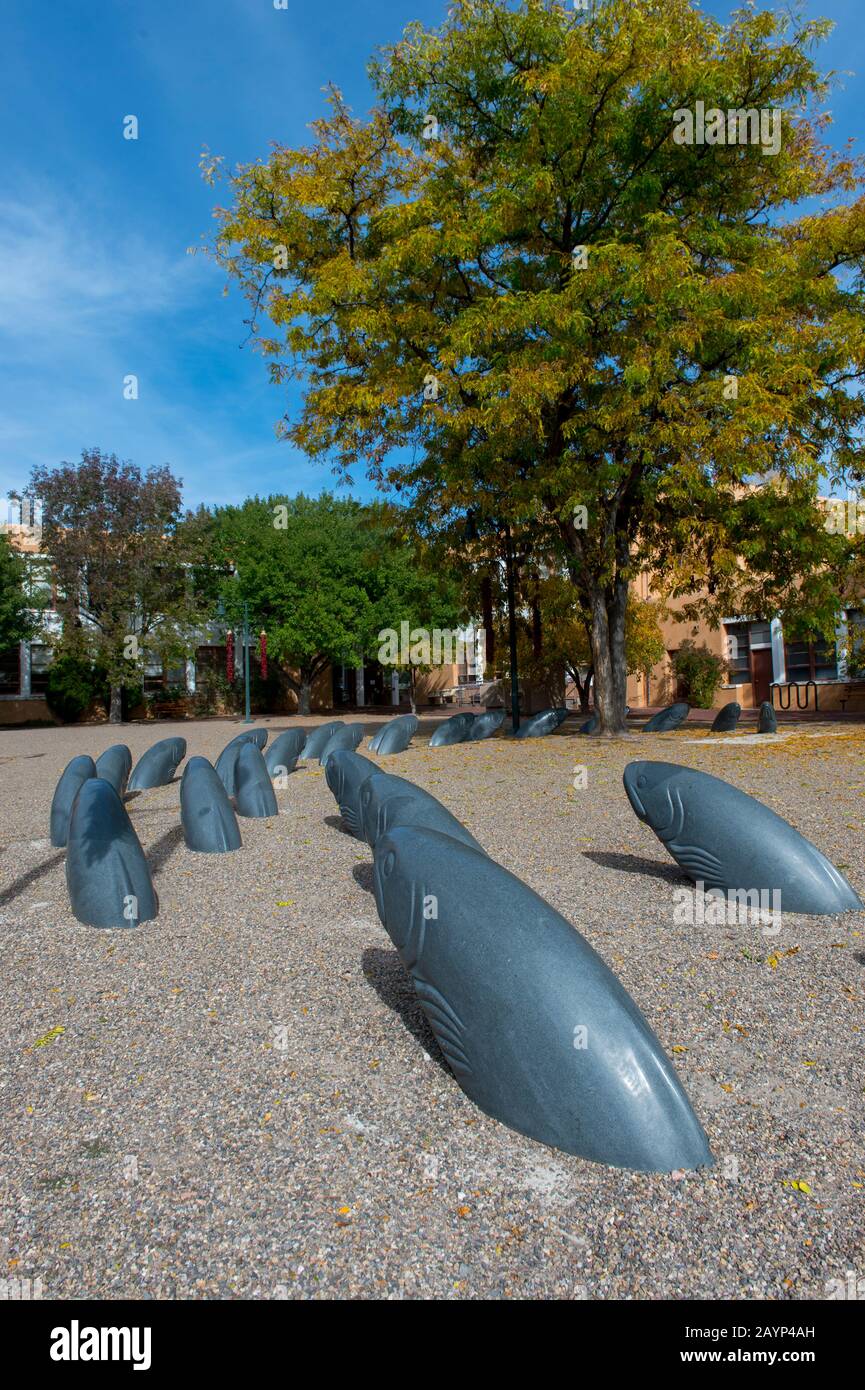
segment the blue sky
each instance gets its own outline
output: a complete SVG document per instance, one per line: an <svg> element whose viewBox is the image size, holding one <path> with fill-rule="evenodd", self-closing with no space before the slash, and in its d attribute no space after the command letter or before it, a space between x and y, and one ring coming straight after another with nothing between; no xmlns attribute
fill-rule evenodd
<svg viewBox="0 0 865 1390"><path fill-rule="evenodd" d="M224 274L204 257L186 254L212 228L211 209L221 194L200 180L197 158L205 145L231 165L265 156L272 141L294 145L307 140L306 124L324 110L323 86L334 81L359 113L370 103L365 63L378 44L394 41L411 19L437 25L446 13L445 0L335 0L318 5L289 0L288 10L275 10L270 0L3 0L0 29L4 191L0 192L0 496L25 484L32 465L78 459L83 446L97 445L144 466L166 463L183 479L186 503L235 501L253 492L313 490L334 484L331 472L275 438L274 424L296 398L270 385L262 357L243 343L245 304L235 292L223 297ZM836 146L852 135L862 149L865 0L806 0L805 13L832 17L838 27L821 55L821 66L853 71L831 100ZM123 400L123 378L133 372L140 380L139 400ZM131 113L141 122L138 141L123 140L122 122ZM735 6L714 0L703 8L725 18ZM370 495L360 479L354 493Z"/></svg>

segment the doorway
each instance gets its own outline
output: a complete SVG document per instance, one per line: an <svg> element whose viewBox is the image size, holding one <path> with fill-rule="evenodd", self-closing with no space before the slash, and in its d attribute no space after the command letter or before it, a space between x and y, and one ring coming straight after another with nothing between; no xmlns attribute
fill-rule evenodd
<svg viewBox="0 0 865 1390"><path fill-rule="evenodd" d="M772 660L772 652L770 647L751 648L751 673L754 702L758 706L764 702L771 702Z"/></svg>

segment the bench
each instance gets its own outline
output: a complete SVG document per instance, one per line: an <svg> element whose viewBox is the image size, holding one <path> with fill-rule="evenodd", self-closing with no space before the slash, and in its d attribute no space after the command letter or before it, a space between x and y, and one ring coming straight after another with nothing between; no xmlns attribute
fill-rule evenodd
<svg viewBox="0 0 865 1390"><path fill-rule="evenodd" d="M846 706L848 701L858 695L865 695L865 680L851 680L843 684L843 695L839 702L842 712L846 712Z"/></svg>

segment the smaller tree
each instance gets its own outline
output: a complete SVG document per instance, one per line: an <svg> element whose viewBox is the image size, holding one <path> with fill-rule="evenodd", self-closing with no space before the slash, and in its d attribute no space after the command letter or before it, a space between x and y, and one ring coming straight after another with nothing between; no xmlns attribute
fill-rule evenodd
<svg viewBox="0 0 865 1390"><path fill-rule="evenodd" d="M31 597L28 593L28 581L27 561L13 550L5 534L0 534L0 650L11 647L19 642L28 640L33 634L35 625Z"/></svg>
<svg viewBox="0 0 865 1390"><path fill-rule="evenodd" d="M33 469L29 491L42 502L43 549L54 566L63 618L62 650L73 646L77 656L85 648L96 665L104 669L110 689L110 722L122 720L122 689L139 684L145 651L155 649L174 657L188 649L202 616L192 580L191 557L183 544L181 487L166 465L143 473L137 466L95 449L84 449L80 464L63 463L53 470L40 466Z"/></svg>
<svg viewBox="0 0 865 1390"><path fill-rule="evenodd" d="M696 644L688 639L681 644L673 659L673 667L685 699L699 708L711 708L715 693L723 678L726 668L725 662L710 651L705 644Z"/></svg>

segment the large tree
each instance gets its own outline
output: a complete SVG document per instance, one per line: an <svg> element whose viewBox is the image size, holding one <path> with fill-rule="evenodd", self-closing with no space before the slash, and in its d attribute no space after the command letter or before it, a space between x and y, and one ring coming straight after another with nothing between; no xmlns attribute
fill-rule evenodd
<svg viewBox="0 0 865 1390"><path fill-rule="evenodd" d="M742 610L740 547L750 537L750 591L777 608L797 593L795 576L819 571L827 544L813 501L824 474L847 475L861 468L865 345L862 268L865 245L861 165L823 144L825 84L810 53L830 25L744 7L723 24L685 0L596 0L587 12L535 1L461 0L437 31L415 24L371 68L380 101L367 120L354 119L338 92L305 149L283 148L231 175L233 205L222 211L214 252L252 299L251 327L278 384L295 374L305 382L304 409L282 427L293 442L349 471L358 464L410 497L425 516L447 520L493 497L497 524L534 517L542 548L553 544L588 615L601 732L624 731L627 601L633 575L648 566L682 594L703 589L706 615ZM699 106L725 113L689 144L681 113L696 116ZM751 142L764 110L780 141ZM789 543L780 551L768 534L781 515ZM782 569L753 570L779 552Z"/></svg>
<svg viewBox="0 0 865 1390"><path fill-rule="evenodd" d="M33 468L28 492L42 502L42 548L54 568L66 643L78 653L84 648L107 673L110 686L110 722L121 722L123 689L139 683L146 654L154 649L171 659L188 649L201 616L193 581L195 557L185 543L180 483L166 466L149 468L145 474L135 465L93 448L83 450L80 463Z"/></svg>

